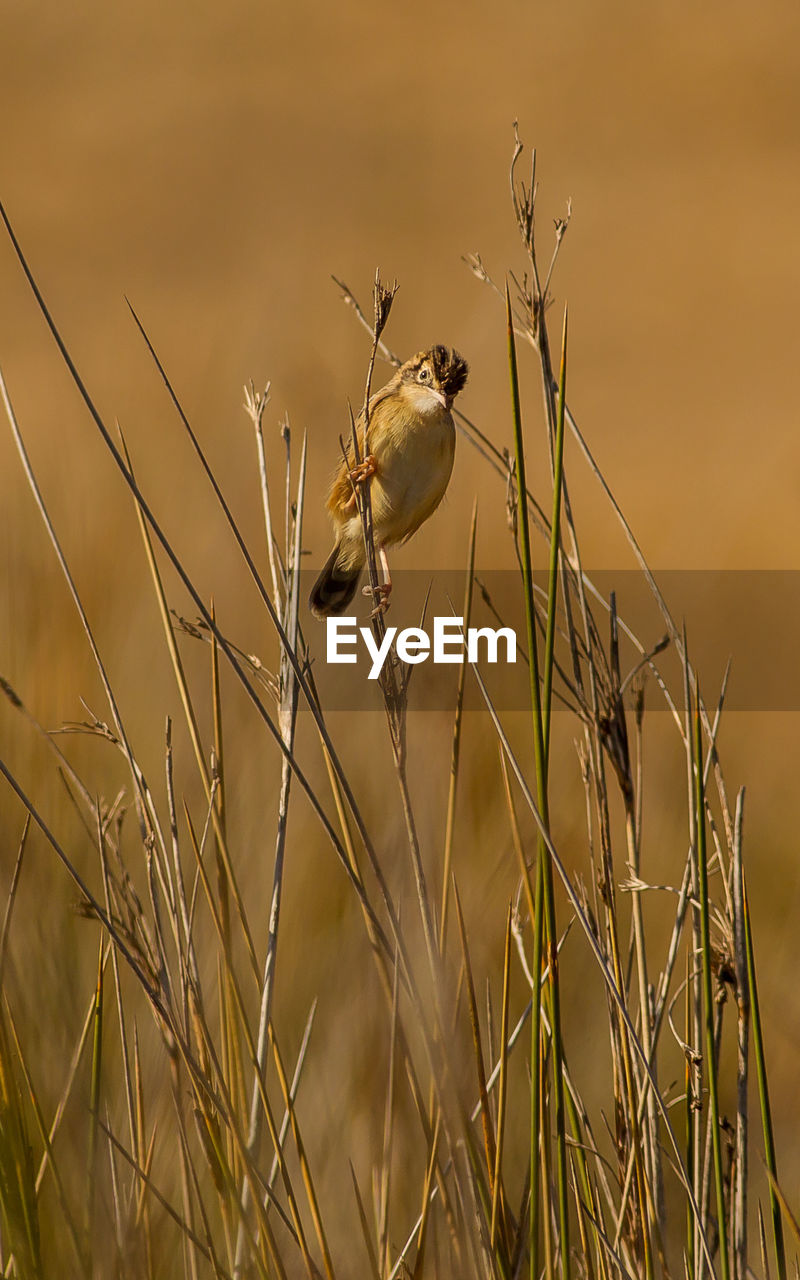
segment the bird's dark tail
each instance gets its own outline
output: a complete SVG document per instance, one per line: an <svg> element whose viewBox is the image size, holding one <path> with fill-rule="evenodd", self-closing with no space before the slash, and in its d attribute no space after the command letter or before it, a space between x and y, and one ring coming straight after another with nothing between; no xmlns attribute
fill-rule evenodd
<svg viewBox="0 0 800 1280"><path fill-rule="evenodd" d="M350 603L355 595L362 569L362 564L340 564L341 546L337 543L314 585L309 596L309 604L313 614L320 618L341 613Z"/></svg>

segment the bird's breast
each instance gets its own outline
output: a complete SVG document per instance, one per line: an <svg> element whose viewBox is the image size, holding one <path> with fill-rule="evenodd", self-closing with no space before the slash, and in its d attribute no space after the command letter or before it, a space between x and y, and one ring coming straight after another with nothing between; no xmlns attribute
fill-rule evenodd
<svg viewBox="0 0 800 1280"><path fill-rule="evenodd" d="M398 411L388 414L370 428L370 449L375 456L377 473L373 482L372 496L376 535L384 543L397 542L409 536L435 510L444 494L452 471L455 441L455 428L450 411L438 404L434 411L426 413Z"/></svg>

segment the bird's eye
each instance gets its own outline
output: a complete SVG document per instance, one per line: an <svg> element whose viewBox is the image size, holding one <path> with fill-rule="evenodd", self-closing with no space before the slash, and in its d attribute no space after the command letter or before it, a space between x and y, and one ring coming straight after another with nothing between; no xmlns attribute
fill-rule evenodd
<svg viewBox="0 0 800 1280"><path fill-rule="evenodd" d="M429 367L422 367L418 374L418 381L421 383L428 383L431 378L431 373Z"/></svg>

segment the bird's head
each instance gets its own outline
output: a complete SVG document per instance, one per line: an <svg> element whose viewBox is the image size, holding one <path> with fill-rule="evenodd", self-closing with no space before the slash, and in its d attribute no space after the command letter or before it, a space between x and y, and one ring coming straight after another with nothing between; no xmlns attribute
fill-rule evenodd
<svg viewBox="0 0 800 1280"><path fill-rule="evenodd" d="M421 410L427 400L431 410L441 406L449 411L456 396L464 387L468 374L468 364L456 350L437 344L428 351L419 353L406 362L399 371L401 383L420 405Z"/></svg>

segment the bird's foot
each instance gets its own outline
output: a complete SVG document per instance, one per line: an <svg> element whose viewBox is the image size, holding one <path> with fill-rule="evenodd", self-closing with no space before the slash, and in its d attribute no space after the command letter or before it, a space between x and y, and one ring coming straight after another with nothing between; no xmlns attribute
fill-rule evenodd
<svg viewBox="0 0 800 1280"><path fill-rule="evenodd" d="M348 513L357 507L357 499L355 490L374 476L378 472L374 456L370 452L361 463L349 470L348 474L354 488L344 506L344 511Z"/></svg>
<svg viewBox="0 0 800 1280"><path fill-rule="evenodd" d="M389 607L389 598L392 588L391 582L378 584L374 589L371 585L367 585L362 588L362 594L365 596L371 596L375 602L375 607L369 616L373 619L386 612Z"/></svg>
<svg viewBox="0 0 800 1280"><path fill-rule="evenodd" d="M349 471L350 478L354 485L358 486L370 479L376 474L377 470L374 454L370 453L363 460L363 461Z"/></svg>

